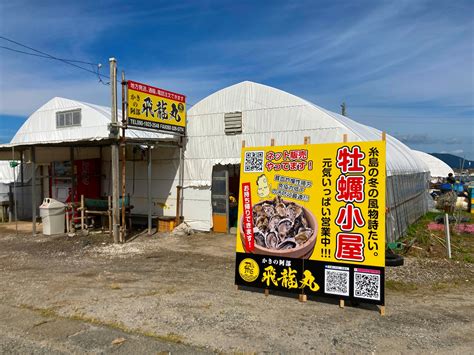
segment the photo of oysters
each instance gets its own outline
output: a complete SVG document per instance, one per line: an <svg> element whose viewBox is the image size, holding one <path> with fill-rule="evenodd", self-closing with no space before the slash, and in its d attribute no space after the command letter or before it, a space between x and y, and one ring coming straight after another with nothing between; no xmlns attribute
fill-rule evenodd
<svg viewBox="0 0 474 355"><path fill-rule="evenodd" d="M280 196L276 196L273 200L266 200L256 204L253 207L254 236L255 244L254 253L260 254L293 257L309 257L314 247L316 239L316 230L317 226L315 218L309 210L297 203L283 200Z"/></svg>

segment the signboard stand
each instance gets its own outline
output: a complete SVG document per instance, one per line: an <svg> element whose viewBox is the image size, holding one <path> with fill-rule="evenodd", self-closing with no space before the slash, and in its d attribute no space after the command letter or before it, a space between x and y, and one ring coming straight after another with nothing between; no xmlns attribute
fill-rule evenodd
<svg viewBox="0 0 474 355"><path fill-rule="evenodd" d="M385 305L383 304L384 305L380 305L379 308L380 314L381 316L385 316ZM386 142L386 132L384 131L382 131L382 136L381 138L383 142ZM384 291L385 289L385 277L384 279Z"/></svg>
<svg viewBox="0 0 474 355"><path fill-rule="evenodd" d="M340 308L344 308L346 300L356 303L367 303L377 305L381 315L385 315L385 176L385 133L382 133L382 141L366 142L348 142L348 135L344 133L342 143L311 144L310 137L304 137L304 145L275 146L275 139L271 138L270 145L263 147L247 147L242 140L241 189L239 203L239 225L236 242L236 289L263 290L266 297L274 290L297 294L300 302L307 302L307 295L337 298Z"/></svg>

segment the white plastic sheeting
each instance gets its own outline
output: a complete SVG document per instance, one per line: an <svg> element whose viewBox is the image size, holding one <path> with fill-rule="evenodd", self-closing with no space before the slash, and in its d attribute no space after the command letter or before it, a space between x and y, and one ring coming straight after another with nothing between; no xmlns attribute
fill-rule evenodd
<svg viewBox="0 0 474 355"><path fill-rule="evenodd" d="M14 169L10 166L9 161L0 161L0 183L3 184L8 184L14 181ZM15 168L15 174L17 174L18 176L19 170L19 166Z"/></svg>
<svg viewBox="0 0 474 355"><path fill-rule="evenodd" d="M188 140L185 153L186 177L185 186L210 186L213 166L217 164L236 164L240 162L241 141L245 140L247 146L259 146L268 145L273 137L276 145L302 144L305 136L311 137L311 143L325 143L342 141L344 133L348 135L348 141L360 141L381 140L382 131L358 123L348 118L326 110L295 96L274 88L246 81L221 90L204 99L191 108L188 114ZM416 173L428 171L428 167L414 155L410 149L395 138L387 135L387 175ZM224 135L224 113L242 111L242 134L231 136Z"/></svg>
<svg viewBox="0 0 474 355"><path fill-rule="evenodd" d="M273 137L276 145L304 144L304 136L309 136L312 143L322 143L339 142L343 140L343 135L347 133L349 142L379 140L383 137L381 131L358 123L348 118L321 108L305 100L280 90L267 86L247 81L223 89L207 97L192 107L188 113L187 140L184 163L184 210L187 206L200 205L199 209L189 209L190 213L184 217L195 229L208 230L212 227L212 210L210 196L210 191L213 165L239 164L242 141L248 146L268 146ZM395 138L387 135L387 174L389 178L393 176L407 176L407 182L418 194L422 191L429 169L409 148ZM230 136L224 134L224 113L242 112L242 134ZM400 199L392 202L393 211L403 204L403 199L416 200L418 195L414 195L409 192L400 191L394 186L393 191L397 191ZM403 220L412 219L411 215Z"/></svg>
<svg viewBox="0 0 474 355"><path fill-rule="evenodd" d="M87 140L91 141L105 139L109 138L109 134L108 125L111 121L110 108L59 97L55 97L42 106L29 117L17 132L10 143L21 144L54 143L71 142L83 140ZM56 112L81 109L81 125L59 128L56 127ZM155 139L176 139L172 135L128 129L125 136L132 138ZM118 121L121 122L121 113L119 110Z"/></svg>
<svg viewBox="0 0 474 355"><path fill-rule="evenodd" d="M0 202L7 201L9 200L8 194L10 189L9 184L14 181L14 179L13 168L11 168L8 161L0 161Z"/></svg>
<svg viewBox="0 0 474 355"><path fill-rule="evenodd" d="M447 164L434 156L424 152L413 150L419 159L423 161L427 164L429 168L430 174L432 178L447 177L450 172L454 175L453 169Z"/></svg>

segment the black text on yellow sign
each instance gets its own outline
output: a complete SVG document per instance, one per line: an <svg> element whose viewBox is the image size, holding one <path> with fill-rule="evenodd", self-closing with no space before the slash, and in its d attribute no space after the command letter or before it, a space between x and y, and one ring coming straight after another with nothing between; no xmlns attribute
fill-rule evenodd
<svg viewBox="0 0 474 355"><path fill-rule="evenodd" d="M180 94L132 81L128 81L128 124L132 126L153 129L160 131L183 135L185 134L186 122L186 107L185 96Z"/></svg>

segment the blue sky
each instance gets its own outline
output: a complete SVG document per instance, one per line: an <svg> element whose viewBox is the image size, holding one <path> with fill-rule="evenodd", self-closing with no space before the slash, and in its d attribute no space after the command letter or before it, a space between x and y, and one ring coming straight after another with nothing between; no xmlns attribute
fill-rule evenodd
<svg viewBox="0 0 474 355"><path fill-rule="evenodd" d="M360 122L387 131L413 148L428 152L449 152L474 160L474 1L390 1L370 0L348 1L164 1L0 1L0 34L59 57L104 64L102 72L108 75L108 57L117 57L120 70L125 70L128 78L185 94L191 104L224 87L245 80L249 80L276 87L306 99L328 109L339 112L341 102L346 101L348 116ZM62 63L18 54L0 48L0 142L7 143L29 114L55 95L109 106L109 87L100 84L95 76ZM19 48L0 39L0 46Z"/></svg>

